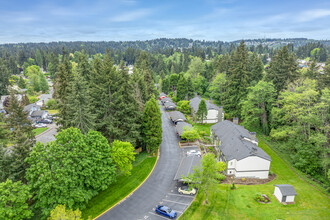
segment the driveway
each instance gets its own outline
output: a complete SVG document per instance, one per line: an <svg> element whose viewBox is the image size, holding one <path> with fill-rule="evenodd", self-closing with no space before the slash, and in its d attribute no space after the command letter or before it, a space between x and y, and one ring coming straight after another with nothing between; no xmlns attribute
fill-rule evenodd
<svg viewBox="0 0 330 220"><path fill-rule="evenodd" d="M44 144L48 142L53 141L55 140L55 136L57 133L57 125L55 123L51 123L53 124L47 125L48 129L42 133L36 136L36 142L40 142L39 141Z"/></svg>
<svg viewBox="0 0 330 220"><path fill-rule="evenodd" d="M192 196L182 196L177 193L177 182L173 180L177 171L180 161L180 159L184 153L180 148L178 144L178 138L173 125L169 119L169 115L162 109L162 127L163 131L162 142L160 146L160 153L158 161L152 173L143 185L122 202L108 211L98 218L98 220L125 220L144 219L148 220L159 219L164 219L165 217L155 214L154 209L158 204L167 205L178 212L179 216L189 205L194 197Z"/></svg>

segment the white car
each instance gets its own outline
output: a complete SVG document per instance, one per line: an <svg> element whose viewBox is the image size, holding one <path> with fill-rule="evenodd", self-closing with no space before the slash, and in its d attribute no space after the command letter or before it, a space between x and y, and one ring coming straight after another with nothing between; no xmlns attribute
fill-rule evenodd
<svg viewBox="0 0 330 220"><path fill-rule="evenodd" d="M196 190L195 188L191 188L188 186L184 186L186 185L182 186L178 188L178 192L181 194L188 195L195 195L197 191Z"/></svg>
<svg viewBox="0 0 330 220"><path fill-rule="evenodd" d="M42 128L47 127L47 125L42 123L38 124L37 125L36 123L35 128Z"/></svg>
<svg viewBox="0 0 330 220"><path fill-rule="evenodd" d="M196 150L191 150L187 152L187 156L197 156L201 157L201 152Z"/></svg>

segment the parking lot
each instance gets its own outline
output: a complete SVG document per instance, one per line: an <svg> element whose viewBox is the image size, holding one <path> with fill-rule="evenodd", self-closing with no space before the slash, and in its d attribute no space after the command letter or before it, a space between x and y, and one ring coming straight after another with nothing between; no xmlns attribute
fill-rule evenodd
<svg viewBox="0 0 330 220"><path fill-rule="evenodd" d="M56 140L55 139L55 135L57 134L57 127L55 123L51 123L53 124L47 124L48 129L42 133L36 136L36 142L40 141L40 142L45 144L46 143L52 141Z"/></svg>

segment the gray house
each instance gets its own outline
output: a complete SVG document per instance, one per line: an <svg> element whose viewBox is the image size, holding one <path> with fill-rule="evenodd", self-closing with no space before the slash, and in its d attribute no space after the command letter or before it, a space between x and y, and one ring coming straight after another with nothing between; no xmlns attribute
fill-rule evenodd
<svg viewBox="0 0 330 220"><path fill-rule="evenodd" d="M175 110L177 106L175 105L176 104L170 101L166 102L164 104L166 110Z"/></svg>
<svg viewBox="0 0 330 220"><path fill-rule="evenodd" d="M177 134L181 137L183 133L185 130L185 128L190 129L192 129L193 128L191 124L184 122L180 122L176 124L176 128Z"/></svg>
<svg viewBox="0 0 330 220"><path fill-rule="evenodd" d="M235 120L235 123L227 120L215 124L211 128L211 138L215 146L215 148L218 152L218 160L227 163L227 175L233 175L236 177L247 177L264 179L268 178L269 171L271 160L270 156L259 147L258 146L258 140L255 132L250 132L243 127L237 124L237 120Z"/></svg>
<svg viewBox="0 0 330 220"><path fill-rule="evenodd" d="M48 116L48 111L43 110L39 110L37 111L33 111L30 116L33 120L37 121L42 119L46 119Z"/></svg>
<svg viewBox="0 0 330 220"><path fill-rule="evenodd" d="M176 124L179 122L183 122L187 120L183 114L184 113L182 113L178 111L171 111L173 112L169 112L170 117L173 123Z"/></svg>
<svg viewBox="0 0 330 220"><path fill-rule="evenodd" d="M224 119L224 112L222 107L219 107L212 103L206 100L207 101L205 101L208 112L206 117L207 118L203 120L203 122L208 123L216 123L219 121L225 120ZM194 115L196 115L197 111L198 111L199 105L202 99L198 96L197 96L192 99L191 99L189 104L191 108Z"/></svg>
<svg viewBox="0 0 330 220"><path fill-rule="evenodd" d="M28 116L32 116L30 115L35 111L40 111L41 109L41 107L35 104L28 104L30 105L26 105L24 108L24 112L25 111L29 113Z"/></svg>

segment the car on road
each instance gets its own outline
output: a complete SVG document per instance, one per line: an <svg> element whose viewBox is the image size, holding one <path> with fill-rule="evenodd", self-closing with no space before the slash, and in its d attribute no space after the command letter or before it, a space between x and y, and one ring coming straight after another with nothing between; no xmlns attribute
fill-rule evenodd
<svg viewBox="0 0 330 220"><path fill-rule="evenodd" d="M33 126L36 128L42 128L47 127L47 125L42 123L40 123Z"/></svg>
<svg viewBox="0 0 330 220"><path fill-rule="evenodd" d="M193 155L201 157L201 152L197 150L191 150L187 152L187 156L195 156Z"/></svg>
<svg viewBox="0 0 330 220"><path fill-rule="evenodd" d="M197 191L195 188L191 188L188 186L184 185L178 188L178 192L181 194L188 195L195 195Z"/></svg>
<svg viewBox="0 0 330 220"><path fill-rule="evenodd" d="M39 121L39 123L50 124L54 123L51 121L53 120L47 119L43 119Z"/></svg>
<svg viewBox="0 0 330 220"><path fill-rule="evenodd" d="M173 210L170 208L166 206L160 205L158 205L155 210L155 212L159 214L172 219L176 217L177 215L177 213Z"/></svg>

